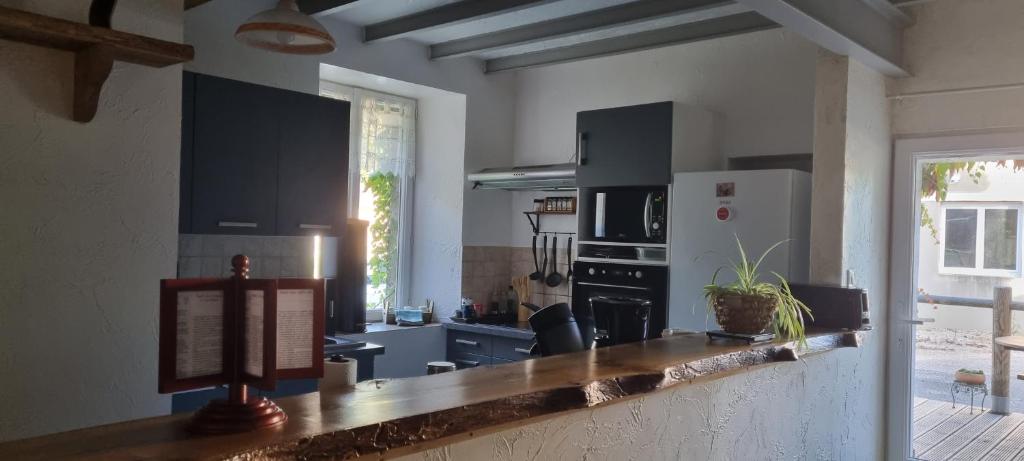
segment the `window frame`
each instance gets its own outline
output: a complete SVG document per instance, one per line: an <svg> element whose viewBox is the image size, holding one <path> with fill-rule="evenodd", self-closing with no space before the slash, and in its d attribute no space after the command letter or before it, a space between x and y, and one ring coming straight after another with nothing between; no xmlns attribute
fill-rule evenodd
<svg viewBox="0 0 1024 461"><path fill-rule="evenodd" d="M362 122L362 114L361 93L368 93L411 106L413 113L414 134L411 152L414 167L412 173L401 175L400 220L398 234L398 242L397 283L394 308L409 304L412 281L411 276L413 211L413 199L415 190L416 160L419 132L418 103L416 99L379 91L348 85L321 79L319 91L320 95L350 102L349 190L348 194L347 215L350 219L357 219L359 215L359 199L361 191L360 170L360 154ZM383 321L383 308L371 308L367 306L367 322Z"/></svg>
<svg viewBox="0 0 1024 461"><path fill-rule="evenodd" d="M1021 276L1022 272L1022 238L1024 234L1024 202L989 202L961 201L959 202L941 202L940 207L940 236L938 259L938 272L942 275L960 275L1015 278ZM985 210L992 209L1005 210L1012 209L1017 211L1016 268L1011 270L1003 269L990 269L984 268L985 231ZM948 209L971 209L976 211L977 215L975 247L975 267L945 267L946 235L946 215Z"/></svg>

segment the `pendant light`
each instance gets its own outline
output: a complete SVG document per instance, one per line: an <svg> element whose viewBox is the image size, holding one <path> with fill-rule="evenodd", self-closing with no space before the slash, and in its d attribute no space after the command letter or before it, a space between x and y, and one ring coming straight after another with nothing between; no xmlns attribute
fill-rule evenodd
<svg viewBox="0 0 1024 461"><path fill-rule="evenodd" d="M335 42L333 38L321 24L311 17L299 11L295 0L280 0L275 8L261 12L251 17L236 30L235 35L236 39L250 46L282 53L295 54L324 54L335 50Z"/></svg>

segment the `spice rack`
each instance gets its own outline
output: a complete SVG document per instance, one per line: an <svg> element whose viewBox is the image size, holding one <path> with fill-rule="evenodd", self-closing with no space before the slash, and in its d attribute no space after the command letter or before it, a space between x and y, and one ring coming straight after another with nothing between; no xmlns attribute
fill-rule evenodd
<svg viewBox="0 0 1024 461"><path fill-rule="evenodd" d="M540 234L540 224L542 215L574 215L577 211L577 198L566 196L564 197L546 197L543 199L534 200L535 208L533 211L527 211L523 212L529 221L534 234Z"/></svg>

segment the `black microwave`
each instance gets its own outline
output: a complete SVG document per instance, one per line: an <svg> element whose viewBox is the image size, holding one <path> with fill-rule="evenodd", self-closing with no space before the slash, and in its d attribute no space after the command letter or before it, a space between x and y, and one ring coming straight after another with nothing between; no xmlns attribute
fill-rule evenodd
<svg viewBox="0 0 1024 461"><path fill-rule="evenodd" d="M578 230L580 241L609 242L636 244L665 244L667 239L668 215L668 186L645 186L643 187L620 187L580 188L578 198Z"/></svg>

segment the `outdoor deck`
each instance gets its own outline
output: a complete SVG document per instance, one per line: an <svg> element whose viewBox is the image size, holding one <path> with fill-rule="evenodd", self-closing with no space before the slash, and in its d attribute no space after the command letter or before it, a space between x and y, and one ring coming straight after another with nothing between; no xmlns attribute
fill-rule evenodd
<svg viewBox="0 0 1024 461"><path fill-rule="evenodd" d="M950 402L916 398L913 416L913 449L917 459L929 461L952 460L1024 460L1024 414L1014 413L1004 416L982 411L976 406L972 414L968 405L960 405L959 400L955 410Z"/></svg>

